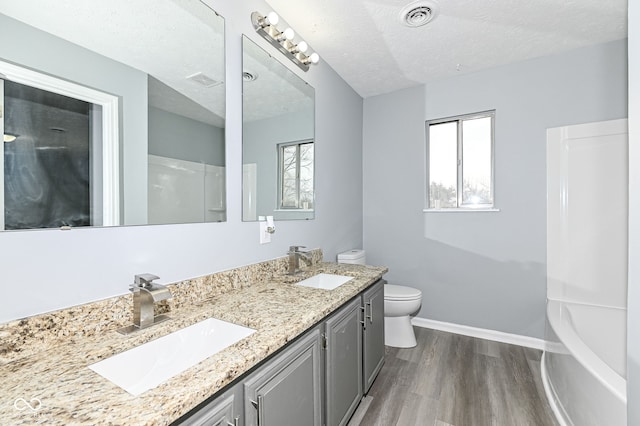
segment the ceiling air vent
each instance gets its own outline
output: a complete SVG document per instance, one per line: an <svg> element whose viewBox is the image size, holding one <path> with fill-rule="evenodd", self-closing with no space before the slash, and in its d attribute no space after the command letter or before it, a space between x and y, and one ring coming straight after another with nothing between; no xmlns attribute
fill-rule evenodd
<svg viewBox="0 0 640 426"><path fill-rule="evenodd" d="M434 19L438 13L438 7L436 3L429 1L416 1L405 6L400 13L400 19L403 24L410 27L417 27L425 25Z"/></svg>
<svg viewBox="0 0 640 426"><path fill-rule="evenodd" d="M205 87L210 88L223 83L214 79L206 75L201 72L197 72L197 73L187 76L186 79L193 81Z"/></svg>
<svg viewBox="0 0 640 426"><path fill-rule="evenodd" d="M243 81L246 82L251 82L255 81L258 77L257 74L245 70L242 75L243 77Z"/></svg>

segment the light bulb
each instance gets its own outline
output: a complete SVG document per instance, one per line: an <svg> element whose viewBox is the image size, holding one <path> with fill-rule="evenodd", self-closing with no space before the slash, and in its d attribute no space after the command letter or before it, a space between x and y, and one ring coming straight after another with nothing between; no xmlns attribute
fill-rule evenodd
<svg viewBox="0 0 640 426"><path fill-rule="evenodd" d="M276 26L279 21L279 17L276 13L272 11L267 16L268 25L271 25Z"/></svg>
<svg viewBox="0 0 640 426"><path fill-rule="evenodd" d="M307 51L308 47L308 45L305 41L301 41L301 42L297 44L297 47L298 51L303 53Z"/></svg>
<svg viewBox="0 0 640 426"><path fill-rule="evenodd" d="M320 59L318 54L314 52L309 57L311 63L316 64L319 62L319 58Z"/></svg>
<svg viewBox="0 0 640 426"><path fill-rule="evenodd" d="M288 40L292 40L295 36L295 32L290 28L286 28L283 33L285 37Z"/></svg>

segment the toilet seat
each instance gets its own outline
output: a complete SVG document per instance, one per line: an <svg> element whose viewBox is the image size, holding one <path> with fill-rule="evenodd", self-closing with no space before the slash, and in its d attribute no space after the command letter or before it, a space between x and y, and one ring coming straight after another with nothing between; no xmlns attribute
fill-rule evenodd
<svg viewBox="0 0 640 426"><path fill-rule="evenodd" d="M422 295L421 291L415 288L397 285L386 284L384 287L384 299L394 301L413 300L420 299Z"/></svg>

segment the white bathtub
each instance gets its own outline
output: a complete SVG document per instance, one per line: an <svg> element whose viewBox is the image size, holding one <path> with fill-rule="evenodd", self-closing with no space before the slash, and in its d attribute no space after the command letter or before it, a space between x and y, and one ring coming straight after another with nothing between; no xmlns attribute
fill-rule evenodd
<svg viewBox="0 0 640 426"><path fill-rule="evenodd" d="M626 309L610 308L549 300L547 306L548 327L547 334L548 347L542 357L542 378L547 396L560 423L564 425L585 426L622 426L626 424Z"/></svg>

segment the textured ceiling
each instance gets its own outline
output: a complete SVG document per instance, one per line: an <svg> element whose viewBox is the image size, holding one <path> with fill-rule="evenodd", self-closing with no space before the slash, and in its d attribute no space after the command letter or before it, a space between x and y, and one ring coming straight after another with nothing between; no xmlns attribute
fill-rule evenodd
<svg viewBox="0 0 640 426"><path fill-rule="evenodd" d="M152 75L156 79L151 81L150 90L162 91L151 95L151 101L153 105L199 120L203 120L203 107L217 116L208 115L205 122L224 127L225 96L224 83L208 88L185 78L200 72L220 82L224 81L224 20L201 2L194 0L111 0L107 1L61 0L47 2L40 0L0 0L0 12L39 29ZM41 52L46 56L52 52Z"/></svg>
<svg viewBox="0 0 640 426"><path fill-rule="evenodd" d="M313 114L314 102L314 89L294 73L247 37L243 37L243 72L252 74L256 80L243 83L243 97L251 102L243 102L243 121L248 122L299 112L308 112Z"/></svg>
<svg viewBox="0 0 640 426"><path fill-rule="evenodd" d="M438 16L426 26L411 28L401 24L399 16L401 9L412 1L402 0L266 0L320 56L363 97L373 96L447 77L556 53L584 46L625 38L627 33L627 0L433 0L439 10Z"/></svg>

